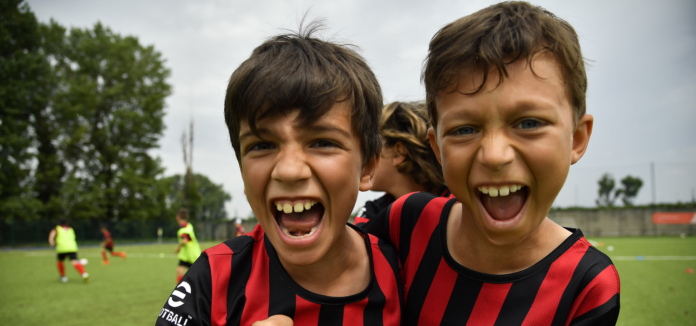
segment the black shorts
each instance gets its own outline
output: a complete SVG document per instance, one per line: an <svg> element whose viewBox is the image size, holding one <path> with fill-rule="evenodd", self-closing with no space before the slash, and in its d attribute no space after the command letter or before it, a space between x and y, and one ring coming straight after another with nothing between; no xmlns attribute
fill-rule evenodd
<svg viewBox="0 0 696 326"><path fill-rule="evenodd" d="M189 268L192 266L192 263L186 262L182 260L179 260L178 266L183 266Z"/></svg>
<svg viewBox="0 0 696 326"><path fill-rule="evenodd" d="M72 260L77 260L77 253L75 252L70 252L66 253L58 253L57 256L58 261L62 261L67 257L69 257L71 261Z"/></svg>
<svg viewBox="0 0 696 326"><path fill-rule="evenodd" d="M113 245L108 245L104 246L104 249L108 250L110 252L114 251L113 250Z"/></svg>

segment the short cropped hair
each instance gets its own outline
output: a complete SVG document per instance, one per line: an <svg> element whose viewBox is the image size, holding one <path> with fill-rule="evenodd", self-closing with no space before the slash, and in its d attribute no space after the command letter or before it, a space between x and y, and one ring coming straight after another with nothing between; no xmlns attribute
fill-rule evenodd
<svg viewBox="0 0 696 326"><path fill-rule="evenodd" d="M429 115L435 127L437 120L437 114L435 101L438 93L456 84L461 74L479 71L483 72L483 82L471 93L462 93L468 95L474 94L482 89L486 82L490 68L495 67L500 77L499 83L503 82L503 77L509 76L505 66L520 59L526 60L530 68L534 55L548 51L554 55L560 67L569 100L572 106L575 124L586 112L586 100L587 80L584 63L577 34L571 25L543 8L524 2L513 1L496 4L459 19L445 26L435 34L430 43L428 56L425 60L422 79L426 89L426 101Z"/></svg>
<svg viewBox="0 0 696 326"><path fill-rule="evenodd" d="M412 177L417 183L425 186L428 191L436 191L445 184L441 167L431 147L428 136L428 115L423 102L393 102L384 107L380 128L386 148L392 148L397 142L401 142L406 151L404 161L396 166L398 172Z"/></svg>
<svg viewBox="0 0 696 326"><path fill-rule="evenodd" d="M236 69L231 76L226 93L224 112L231 142L237 158L241 163L241 155L239 138L240 125L243 121L247 122L252 132L257 133L256 124L262 119L288 113L299 108L299 124L304 127L313 123L328 112L336 102L349 101L352 108L351 117L352 130L360 139L361 151L363 164L379 155L381 148L379 125L383 103L381 88L373 72L363 58L354 50L352 45L340 45L318 39L312 35L323 28L321 21L314 21L308 25L306 29L300 28L299 32L279 35L272 37L253 50L252 55Z"/></svg>
<svg viewBox="0 0 696 326"><path fill-rule="evenodd" d="M177 210L177 215L180 219L187 220L188 220L188 210L185 208L179 208L178 212Z"/></svg>

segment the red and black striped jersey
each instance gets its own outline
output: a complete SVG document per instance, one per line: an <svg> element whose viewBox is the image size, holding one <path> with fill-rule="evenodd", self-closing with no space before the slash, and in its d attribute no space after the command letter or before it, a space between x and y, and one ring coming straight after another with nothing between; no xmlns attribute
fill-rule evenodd
<svg viewBox="0 0 696 326"><path fill-rule="evenodd" d="M365 225L371 219L379 215L379 213L383 211L388 208L388 206L397 199L388 193L375 200L371 201L367 201L363 207L358 211L354 220L354 224L361 227ZM447 186L442 186L438 192L441 197L454 198Z"/></svg>
<svg viewBox="0 0 696 326"><path fill-rule="evenodd" d="M104 240L105 244L105 246L113 246L113 240L110 235L110 232L108 231L103 231Z"/></svg>
<svg viewBox="0 0 696 326"><path fill-rule="evenodd" d="M406 325L615 325L620 307L619 299L620 283L618 274L610 259L590 244L579 229L568 229L573 234L546 257L528 269L507 275L495 275L480 273L462 266L452 258L446 244L446 227L450 209L457 202L456 198L437 197L428 193L412 193L398 199L385 211L365 226L367 231L385 239L390 239L397 249L403 269L405 306L402 318Z"/></svg>
<svg viewBox="0 0 696 326"><path fill-rule="evenodd" d="M372 273L369 285L362 292L346 297L329 297L310 292L293 281L282 266L275 250L259 224L252 232L226 241L204 251L185 275L168 299L160 313L156 325L166 326L225 325L250 325L254 322L279 314L286 315L293 319L295 325L400 325L403 300L403 293L397 253L393 246L350 225L363 236L371 262Z"/></svg>

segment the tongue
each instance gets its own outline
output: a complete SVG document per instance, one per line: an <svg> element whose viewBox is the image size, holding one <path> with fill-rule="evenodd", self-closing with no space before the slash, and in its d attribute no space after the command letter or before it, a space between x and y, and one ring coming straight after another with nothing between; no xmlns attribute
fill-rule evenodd
<svg viewBox="0 0 696 326"><path fill-rule="evenodd" d="M321 219L321 210L314 207L308 211L304 211L301 213L280 213L279 221L288 231L292 236L301 236L310 233L312 228L317 225L318 225Z"/></svg>
<svg viewBox="0 0 696 326"><path fill-rule="evenodd" d="M526 188L522 190L512 193L507 196L492 197L487 195L481 194L481 200L483 205L491 217L497 220L507 220L516 216L522 208L526 200L527 194Z"/></svg>

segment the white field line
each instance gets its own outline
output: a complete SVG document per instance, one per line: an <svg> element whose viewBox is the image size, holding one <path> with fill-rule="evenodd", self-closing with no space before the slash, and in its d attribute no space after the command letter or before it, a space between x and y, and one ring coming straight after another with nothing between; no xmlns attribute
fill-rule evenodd
<svg viewBox="0 0 696 326"><path fill-rule="evenodd" d="M151 253L146 254L140 253L127 253L127 258L176 258L179 256L176 254L169 254L159 253L161 254ZM54 252L29 252L24 254L27 257L47 257L49 256L54 257L58 254ZM78 252L78 258L82 258L87 257L92 258L94 257L101 258L101 253L95 253L83 254ZM120 259L120 257L108 255L110 259Z"/></svg>
<svg viewBox="0 0 696 326"><path fill-rule="evenodd" d="M696 260L696 256L610 256L611 259L617 261L637 261L642 260L663 261L687 261Z"/></svg>

